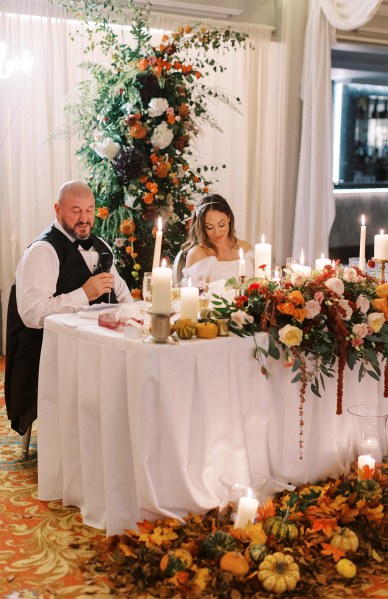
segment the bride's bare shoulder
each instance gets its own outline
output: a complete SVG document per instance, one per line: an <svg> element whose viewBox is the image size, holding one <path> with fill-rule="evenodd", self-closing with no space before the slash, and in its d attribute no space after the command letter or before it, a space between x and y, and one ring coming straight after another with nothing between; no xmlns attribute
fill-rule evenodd
<svg viewBox="0 0 388 599"><path fill-rule="evenodd" d="M202 246L193 246L188 252L186 258L186 266L187 268L191 266L197 262L211 255L211 253Z"/></svg>
<svg viewBox="0 0 388 599"><path fill-rule="evenodd" d="M244 253L245 252L252 250L252 247L250 243L246 241L242 240L239 239L237 242L239 247L243 249Z"/></svg>

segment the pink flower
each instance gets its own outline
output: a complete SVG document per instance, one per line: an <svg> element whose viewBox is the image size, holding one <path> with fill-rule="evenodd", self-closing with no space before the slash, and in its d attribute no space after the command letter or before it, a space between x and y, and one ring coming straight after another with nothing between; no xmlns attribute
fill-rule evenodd
<svg viewBox="0 0 388 599"><path fill-rule="evenodd" d="M254 320L253 316L249 315L245 312L242 310L236 310L238 311L232 313L231 315L231 319L235 324L236 328L241 329L242 329L245 323L252 323Z"/></svg>
<svg viewBox="0 0 388 599"><path fill-rule="evenodd" d="M338 304L345 312L345 317L342 318L347 321L351 319L353 312L353 311L349 304L349 301L344 299L341 299Z"/></svg>
<svg viewBox="0 0 388 599"><path fill-rule="evenodd" d="M298 271L299 272L293 272L291 276L291 282L293 286L300 287L304 284L306 280L306 276L302 273Z"/></svg>
<svg viewBox="0 0 388 599"><path fill-rule="evenodd" d="M124 246L125 242L126 241L122 238L116 238L114 244L117 248L120 248Z"/></svg>
<svg viewBox="0 0 388 599"><path fill-rule="evenodd" d="M352 338L351 344L353 347L356 346L362 345L364 342L362 338L354 338L353 340Z"/></svg>
<svg viewBox="0 0 388 599"><path fill-rule="evenodd" d="M361 294L357 297L356 304L357 308L365 315L368 311L370 307L370 302L367 297Z"/></svg>
<svg viewBox="0 0 388 599"><path fill-rule="evenodd" d="M305 303L304 307L307 311L307 313L306 318L311 319L315 318L320 312L321 310L320 303L315 299L311 300L310 300Z"/></svg>
<svg viewBox="0 0 388 599"><path fill-rule="evenodd" d="M342 280L340 278L336 277L332 277L325 282L325 285L333 292L339 296L342 296L344 292L344 284Z"/></svg>
<svg viewBox="0 0 388 599"><path fill-rule="evenodd" d="M365 323L361 323L357 324L354 324L352 328L352 332L356 335L356 337L363 339L365 337L369 334L369 328L367 324Z"/></svg>
<svg viewBox="0 0 388 599"><path fill-rule="evenodd" d="M319 304L323 304L322 303L325 297L323 293L324 292L319 291L314 294L314 298Z"/></svg>
<svg viewBox="0 0 388 599"><path fill-rule="evenodd" d="M343 278L345 281L352 282L357 282L358 278L357 271L353 268L349 267L345 267L343 273Z"/></svg>

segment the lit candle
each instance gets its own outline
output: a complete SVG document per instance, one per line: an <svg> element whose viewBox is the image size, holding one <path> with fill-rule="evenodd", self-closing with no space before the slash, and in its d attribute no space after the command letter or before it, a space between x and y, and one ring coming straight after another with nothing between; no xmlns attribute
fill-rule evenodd
<svg viewBox="0 0 388 599"><path fill-rule="evenodd" d="M380 260L388 260L388 234L384 234L384 230L380 230L380 234L374 236L374 258Z"/></svg>
<svg viewBox="0 0 388 599"><path fill-rule="evenodd" d="M279 283L282 277L282 269L280 266L276 266L274 270L274 274L273 281Z"/></svg>
<svg viewBox="0 0 388 599"><path fill-rule="evenodd" d="M272 261L271 256L272 249L271 245L265 242L265 237L266 236L262 235L262 242L255 245L255 277L263 277L263 273L269 280L271 277L271 265ZM258 267L265 265L264 270Z"/></svg>
<svg viewBox="0 0 388 599"><path fill-rule="evenodd" d="M365 255L366 233L365 218L364 213L361 218L361 225L360 240L359 261L359 269L363 271L365 270Z"/></svg>
<svg viewBox="0 0 388 599"><path fill-rule="evenodd" d="M154 251L153 260L152 271L155 267L159 267L161 254L161 249L163 233L162 228L162 221L160 216L158 219L158 229L156 233Z"/></svg>
<svg viewBox="0 0 388 599"><path fill-rule="evenodd" d="M320 258L316 259L315 264L315 270L320 271L322 271L326 265L331 265L331 263L330 259L324 257L324 254L322 253Z"/></svg>
<svg viewBox="0 0 388 599"><path fill-rule="evenodd" d="M239 262L239 276L245 276L245 261L243 252L242 248L240 248L239 253L240 257Z"/></svg>
<svg viewBox="0 0 388 599"><path fill-rule="evenodd" d="M199 304L199 288L191 286L191 280L192 279L188 278L188 287L182 287L181 290L180 304L181 318L188 318L197 323L198 318Z"/></svg>
<svg viewBox="0 0 388 599"><path fill-rule="evenodd" d="M253 522L256 516L259 503L252 495L251 489L248 489L248 495L240 498L238 505L236 519L234 523L234 528L245 528L248 524Z"/></svg>
<svg viewBox="0 0 388 599"><path fill-rule="evenodd" d="M299 272L306 276L306 277L310 275L311 273L311 267L307 266L304 265L304 254L303 249L302 247L300 259L300 263L292 265L292 268L293 272Z"/></svg>
<svg viewBox="0 0 388 599"><path fill-rule="evenodd" d="M161 267L155 267L152 272L152 299L151 312L158 314L166 314L171 312L171 297L172 275L172 269L166 267L166 262L163 258Z"/></svg>
<svg viewBox="0 0 388 599"><path fill-rule="evenodd" d="M373 458L369 455L360 455L358 458L358 469L363 469L363 467L367 465L372 471L375 467L375 459Z"/></svg>
<svg viewBox="0 0 388 599"><path fill-rule="evenodd" d="M375 458L377 460L379 456L378 457L379 447L379 443L377 439L373 437L368 437L362 441L360 446L363 453Z"/></svg>

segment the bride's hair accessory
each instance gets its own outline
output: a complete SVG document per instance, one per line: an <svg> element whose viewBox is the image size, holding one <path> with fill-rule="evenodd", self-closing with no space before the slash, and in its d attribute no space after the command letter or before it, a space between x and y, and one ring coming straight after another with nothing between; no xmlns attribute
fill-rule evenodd
<svg viewBox="0 0 388 599"><path fill-rule="evenodd" d="M204 212L205 209L210 208L215 205L221 205L221 203L216 201L212 201L210 202L201 204L200 206L196 206L195 209L195 213L197 218L199 217L202 212Z"/></svg>

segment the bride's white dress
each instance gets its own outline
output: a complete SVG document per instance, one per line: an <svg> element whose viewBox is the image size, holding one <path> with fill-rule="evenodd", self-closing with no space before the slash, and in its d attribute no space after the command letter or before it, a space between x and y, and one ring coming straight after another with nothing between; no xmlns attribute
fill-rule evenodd
<svg viewBox="0 0 388 599"><path fill-rule="evenodd" d="M222 279L226 280L233 277L238 278L239 274L239 260L225 261L218 260L216 256L209 256L198 261L188 268L183 268L183 277L187 280L189 276L194 282L196 277L201 275L208 276L211 280L216 281ZM254 251L252 250L245 253L244 257L246 266L246 277L254 277Z"/></svg>

